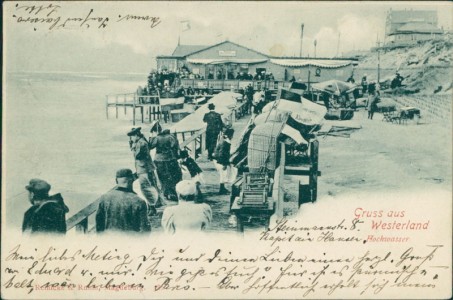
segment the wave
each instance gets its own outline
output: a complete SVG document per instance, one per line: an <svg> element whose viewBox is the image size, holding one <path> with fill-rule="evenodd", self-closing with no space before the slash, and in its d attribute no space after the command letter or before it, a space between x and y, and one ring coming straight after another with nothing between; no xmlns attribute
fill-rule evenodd
<svg viewBox="0 0 453 300"><path fill-rule="evenodd" d="M145 83L147 79L147 74L143 73L136 73L132 72L128 73L112 72L83 72L61 71L16 71L12 72L6 72L6 79L30 80L45 80L68 81L102 80L115 80L138 81L142 81Z"/></svg>

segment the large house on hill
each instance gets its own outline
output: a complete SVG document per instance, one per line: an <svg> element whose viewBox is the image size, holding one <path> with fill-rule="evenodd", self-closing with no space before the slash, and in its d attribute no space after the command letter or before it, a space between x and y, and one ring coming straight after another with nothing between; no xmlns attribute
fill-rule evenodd
<svg viewBox="0 0 453 300"><path fill-rule="evenodd" d="M332 79L341 79L345 80L352 74L355 61L352 59L338 58L333 59L327 58L276 57L268 55L241 45L228 41L224 41L214 45L203 46L197 45L178 45L171 55L163 55L157 56L157 66L158 70L165 70L177 72L183 69L189 70L192 74L196 74L205 79L228 79L235 78L239 74L251 74L252 76L263 73L270 74L271 72L276 81L285 81L293 79L304 82L310 81L311 82L322 81Z"/></svg>
<svg viewBox="0 0 453 300"><path fill-rule="evenodd" d="M416 44L417 42L422 41L431 40L439 37L444 31L438 28L438 24L437 11L407 10L395 11L391 10L387 13L385 32L385 46L404 46Z"/></svg>

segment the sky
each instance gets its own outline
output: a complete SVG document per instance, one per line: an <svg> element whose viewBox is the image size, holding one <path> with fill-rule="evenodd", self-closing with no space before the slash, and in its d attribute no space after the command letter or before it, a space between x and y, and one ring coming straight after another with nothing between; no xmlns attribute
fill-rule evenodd
<svg viewBox="0 0 453 300"><path fill-rule="evenodd" d="M7 71L47 71L148 73L156 64L155 59L156 55L170 55L176 47L179 37L181 44L211 45L228 40L265 53L277 56L299 56L300 47L301 25L304 24L302 55L313 57L315 53L314 41L316 40L316 57L329 57L340 56L354 50L367 50L384 39L386 12L391 9L437 10L439 27L452 29L453 4L449 2L265 2L125 2L118 1L110 2L21 2L9 1L4 4L4 43L5 67ZM184 24L190 24L188 31Z"/></svg>

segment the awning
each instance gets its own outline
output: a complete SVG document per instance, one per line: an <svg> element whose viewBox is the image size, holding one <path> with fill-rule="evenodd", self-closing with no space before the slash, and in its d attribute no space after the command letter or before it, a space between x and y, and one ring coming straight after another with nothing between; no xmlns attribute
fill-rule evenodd
<svg viewBox="0 0 453 300"><path fill-rule="evenodd" d="M270 61L275 64L290 67L300 67L311 66L323 68L338 68L347 66L352 64L353 62L354 61L344 60L321 60L301 59L271 59Z"/></svg>
<svg viewBox="0 0 453 300"><path fill-rule="evenodd" d="M213 65L218 64L225 64L229 63L244 64L253 64L265 62L269 59L245 59L231 58L227 58L225 59L187 59L188 64L189 63L198 64L205 64L205 65L209 64Z"/></svg>
<svg viewBox="0 0 453 300"><path fill-rule="evenodd" d="M242 94L225 91L220 93L216 95L212 98L207 103L203 105L191 114L187 116L183 119L169 128L171 132L176 132L176 133L192 131L197 131L202 129L206 127L206 123L203 122L203 118L205 113L209 112L208 103L212 103L215 104L215 111L219 113L224 117L228 116L231 111L237 104L237 99L242 97Z"/></svg>

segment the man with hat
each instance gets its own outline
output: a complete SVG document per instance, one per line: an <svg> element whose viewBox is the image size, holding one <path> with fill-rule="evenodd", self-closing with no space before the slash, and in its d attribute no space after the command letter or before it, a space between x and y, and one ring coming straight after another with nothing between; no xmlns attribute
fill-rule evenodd
<svg viewBox="0 0 453 300"><path fill-rule="evenodd" d="M220 188L218 194L221 195L229 194L229 191L225 188L225 184L229 181L229 175L231 171L230 162L231 139L234 133L234 129L228 128L222 132L222 138L220 143L216 147L214 155L215 161L215 166L219 174L220 180Z"/></svg>
<svg viewBox="0 0 453 300"><path fill-rule="evenodd" d="M190 180L183 180L176 185L176 189L179 199L178 205L168 207L164 210L161 223L164 231L171 234L192 231L199 231L204 230L209 227L212 219L212 211L210 206L205 203L195 203L196 195L196 186L194 182Z"/></svg>
<svg viewBox="0 0 453 300"><path fill-rule="evenodd" d="M29 193L29 200L33 206L27 210L24 215L22 230L25 232L38 233L36 232L66 234L66 224L65 215L69 210L65 204L60 193L50 196L48 195L51 188L51 185L45 181L40 179L31 179L29 183L25 188Z"/></svg>
<svg viewBox="0 0 453 300"><path fill-rule="evenodd" d="M156 149L156 153L154 159L157 169L157 173L161 184L164 195L168 200L177 201L177 197L175 187L178 182L182 180L182 174L178 160L180 150L177 138L171 134L169 129L166 129L159 132L155 137L151 138L149 143L150 149Z"/></svg>
<svg viewBox="0 0 453 300"><path fill-rule="evenodd" d="M127 134L130 138L129 145L130 143L130 148L134 156L136 171L140 185L141 190L148 203L150 206L150 214L156 214L155 207L162 205L159 202L159 193L157 187L157 181L154 175L155 166L151 158L148 142L141 132L141 127L134 128Z"/></svg>
<svg viewBox="0 0 453 300"><path fill-rule="evenodd" d="M96 213L96 232L113 231L144 232L151 232L151 226L148 217L148 209L146 201L137 196L132 187L135 179L134 175L130 169L121 169L116 172L116 180L117 186L113 189L102 196Z"/></svg>
<svg viewBox="0 0 453 300"><path fill-rule="evenodd" d="M208 159L211 160L213 159L212 155L216 146L218 136L222 129L223 125L222 119L220 114L214 111L216 106L211 102L208 106L209 112L204 115L203 122L207 123L206 134L206 147L208 151Z"/></svg>

